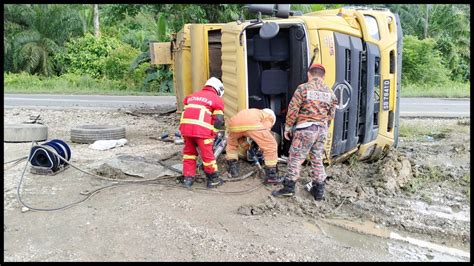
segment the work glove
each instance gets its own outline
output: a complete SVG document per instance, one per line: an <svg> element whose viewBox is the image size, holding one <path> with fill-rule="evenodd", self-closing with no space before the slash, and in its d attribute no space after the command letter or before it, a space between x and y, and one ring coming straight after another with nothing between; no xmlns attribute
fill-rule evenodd
<svg viewBox="0 0 474 266"><path fill-rule="evenodd" d="M286 140L290 140L290 138L291 138L293 134L292 133L292 129L291 127L285 126L284 137Z"/></svg>

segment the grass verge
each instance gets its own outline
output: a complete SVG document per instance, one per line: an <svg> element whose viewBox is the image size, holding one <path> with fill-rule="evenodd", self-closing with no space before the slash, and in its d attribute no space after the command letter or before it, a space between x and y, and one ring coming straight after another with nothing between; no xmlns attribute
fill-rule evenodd
<svg viewBox="0 0 474 266"><path fill-rule="evenodd" d="M465 83L455 82L450 82L446 84L434 85L424 85L414 84L402 85L401 92L401 97L427 97L450 98L470 98L470 82Z"/></svg>
<svg viewBox="0 0 474 266"><path fill-rule="evenodd" d="M407 123L401 120L399 132L399 136L402 137L413 140L416 139L426 138L441 139L446 137L449 133L453 131L452 125L443 125L423 123L417 124L411 123Z"/></svg>
<svg viewBox="0 0 474 266"><path fill-rule="evenodd" d="M56 94L69 94L122 95L154 95L158 96L169 95L174 95L173 93L161 92L155 92L143 91L139 88L116 80L100 79L95 79L88 76L83 76L72 74L65 74L59 77L45 77L23 73L4 73L4 93L16 93L39 94L43 93Z"/></svg>

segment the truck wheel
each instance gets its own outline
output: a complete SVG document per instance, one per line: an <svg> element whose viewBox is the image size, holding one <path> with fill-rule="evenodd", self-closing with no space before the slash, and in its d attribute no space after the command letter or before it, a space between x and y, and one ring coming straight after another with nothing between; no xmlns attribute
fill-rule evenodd
<svg viewBox="0 0 474 266"><path fill-rule="evenodd" d="M106 125L82 125L71 129L71 141L78 143L92 143L98 140L116 140L120 139L125 138L125 127Z"/></svg>
<svg viewBox="0 0 474 266"><path fill-rule="evenodd" d="M4 142L20 143L21 142L44 141L48 138L48 130L47 126L40 124L4 124Z"/></svg>

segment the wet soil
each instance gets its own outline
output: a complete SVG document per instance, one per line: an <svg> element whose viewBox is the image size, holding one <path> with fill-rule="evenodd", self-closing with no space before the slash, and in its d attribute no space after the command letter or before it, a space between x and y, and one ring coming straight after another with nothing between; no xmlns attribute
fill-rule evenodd
<svg viewBox="0 0 474 266"><path fill-rule="evenodd" d="M179 153L183 146L157 139L164 133L175 134L178 126L178 114L172 113L82 110L71 112L43 109L14 108L4 110L4 123L19 123L28 121L30 116L41 114L41 122L48 126L50 139L56 138L66 141L72 150L71 164L111 180L104 180L70 167L54 176L32 175L25 166L25 162L4 165L4 261L469 261L470 257L404 243L390 237L392 232L467 252L470 248L470 122L454 120L401 120L406 125L447 125L451 130L432 136L401 137L398 148L389 151L383 159L373 162L359 162L353 158L326 168L328 174L325 201L315 202L303 186L309 179L308 167L304 167L296 196L288 199L278 199L271 196L271 191L280 187L261 185L261 175L257 173L241 181L227 183L210 191L200 179L189 191L176 182L177 173L156 163L161 160L168 166L177 166L181 161ZM70 128L85 124L104 124L125 126L128 143L122 147L104 151L90 150L87 144L78 144L70 142ZM4 143L4 162L28 155L32 143ZM56 208L82 200L93 191L98 190L90 198L67 209L54 211L36 211L23 207L17 197L17 188L24 169L25 171L20 192L23 202L31 207L42 208ZM130 183L103 188L118 180L139 180L160 178L152 182ZM256 169L240 159L239 163L242 174ZM220 171L225 174L224 159L222 155L218 160ZM286 164L279 164L280 175L286 171Z"/></svg>

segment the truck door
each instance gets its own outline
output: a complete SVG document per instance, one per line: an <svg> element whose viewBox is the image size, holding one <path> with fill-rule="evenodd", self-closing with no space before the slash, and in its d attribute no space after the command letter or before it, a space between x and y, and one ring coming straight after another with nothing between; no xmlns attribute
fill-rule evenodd
<svg viewBox="0 0 474 266"><path fill-rule="evenodd" d="M223 25L222 30L221 42L222 62L222 79L225 89L225 93L223 97L225 107L224 112L225 116L228 118L236 114L240 110L247 108L247 93L246 86L247 82L246 69L246 54L245 50L246 46L246 39L244 27L250 23L243 23L239 25L234 22Z"/></svg>

